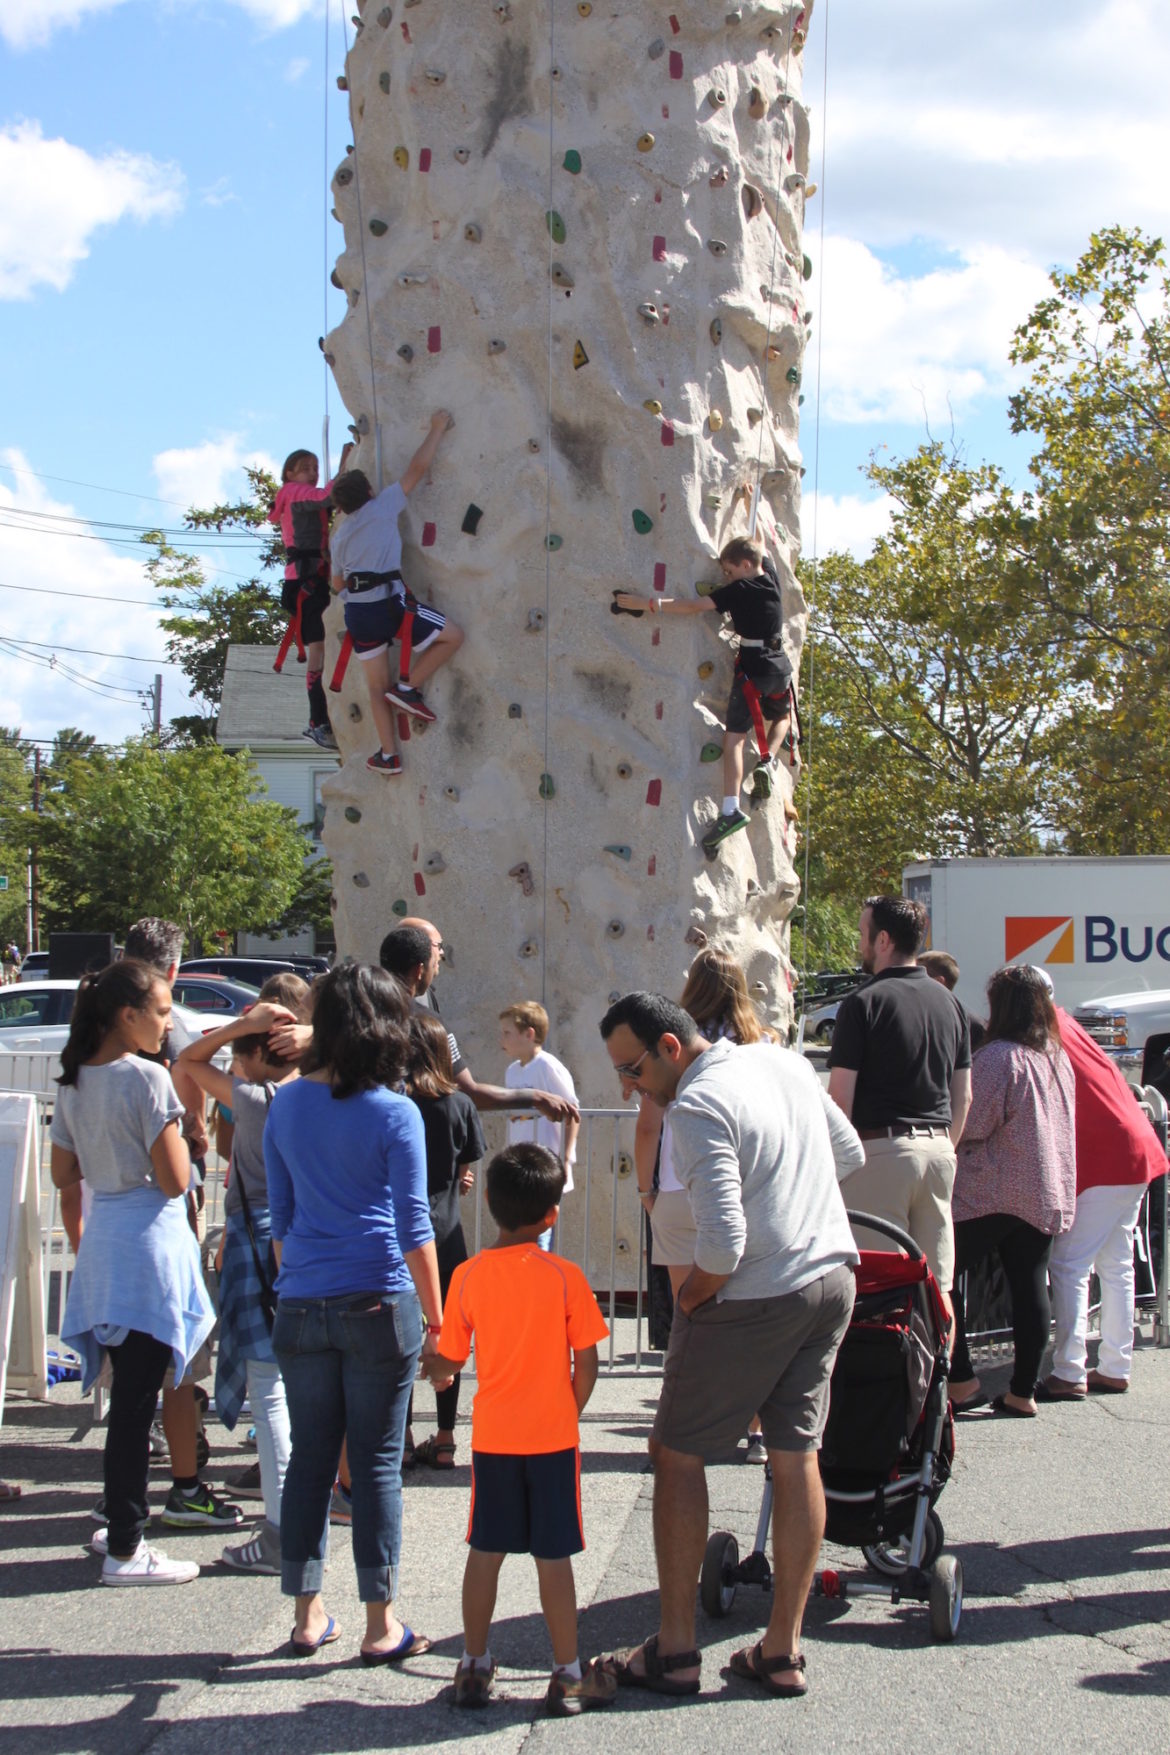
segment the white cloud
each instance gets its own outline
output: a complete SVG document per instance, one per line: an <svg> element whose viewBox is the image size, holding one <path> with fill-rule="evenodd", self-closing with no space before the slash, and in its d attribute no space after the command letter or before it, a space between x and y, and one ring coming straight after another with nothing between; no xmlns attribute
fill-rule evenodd
<svg viewBox="0 0 1170 1755"><path fill-rule="evenodd" d="M318 0L233 0L239 6L267 30L274 32L294 25L307 15L319 12Z"/></svg>
<svg viewBox="0 0 1170 1755"><path fill-rule="evenodd" d="M39 122L22 121L0 128L0 299L28 299L39 285L64 291L80 262L88 256L92 233L129 218L141 223L173 216L183 206L184 180L178 167L141 155L115 150L97 158L62 138L44 139Z"/></svg>
<svg viewBox="0 0 1170 1755"><path fill-rule="evenodd" d="M305 57L297 57L290 60L285 69L284 77L287 83L296 84L308 72L311 66L310 60Z"/></svg>
<svg viewBox="0 0 1170 1755"><path fill-rule="evenodd" d="M124 0L0 0L0 35L13 49L25 49L43 46L55 32L63 28L75 27L89 14L110 11Z"/></svg>
<svg viewBox="0 0 1170 1755"><path fill-rule="evenodd" d="M247 484L242 472L245 464L263 467L279 479L280 465L266 453L244 447L239 434L229 434L219 439L205 441L194 446L173 448L155 454L153 468L161 497L187 507L208 507L225 503L245 493Z"/></svg>
<svg viewBox="0 0 1170 1755"><path fill-rule="evenodd" d="M232 190L230 178L225 175L200 191L200 203L205 206L216 208L239 203L239 196Z"/></svg>
<svg viewBox="0 0 1170 1755"><path fill-rule="evenodd" d="M75 508L51 497L42 483L26 472L28 459L15 447L0 451L0 460L21 472L0 479L0 638L43 643L16 658L8 647L0 647L0 723L20 727L29 737L50 738L61 726L74 725L109 743L143 730L145 707L121 691L116 699L92 686L99 682L132 692L151 687L156 666L164 674L164 717L186 710L187 700L181 673L165 664L164 647L141 558L132 548L122 551L68 523ZM92 655L125 651L153 659L151 665ZM58 665L53 669L38 661L55 656L43 646L58 641ZM141 600L140 608L110 598ZM65 651L64 647L89 648L89 652ZM65 666L86 680L67 675Z"/></svg>
<svg viewBox="0 0 1170 1755"><path fill-rule="evenodd" d="M863 243L853 238L826 238L820 274L821 298L817 319L824 341L812 340L821 362L820 411L824 419L845 423L892 420L943 427L983 396L1002 396L1011 378L1006 356L1013 331L1048 288L1044 272L1027 259L988 245L920 275L900 275Z"/></svg>
<svg viewBox="0 0 1170 1755"><path fill-rule="evenodd" d="M889 496L882 494L866 498L856 495L810 494L805 495L801 511L802 555L806 561L835 552L848 552L860 561L867 558L877 540L889 531L893 503Z"/></svg>

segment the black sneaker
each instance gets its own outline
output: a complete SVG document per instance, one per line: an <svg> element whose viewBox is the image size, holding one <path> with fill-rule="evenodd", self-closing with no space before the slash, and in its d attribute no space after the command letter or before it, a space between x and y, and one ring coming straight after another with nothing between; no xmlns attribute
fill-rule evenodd
<svg viewBox="0 0 1170 1755"><path fill-rule="evenodd" d="M412 716L426 723L436 722L436 715L427 705L419 690L400 683L386 691L386 699Z"/></svg>
<svg viewBox="0 0 1170 1755"><path fill-rule="evenodd" d="M321 725L310 725L303 735L313 741L317 746L330 751L336 751L338 747L337 741L328 723Z"/></svg>
<svg viewBox="0 0 1170 1755"><path fill-rule="evenodd" d="M753 803L766 801L772 797L774 784L774 764L770 761L760 762L755 769L752 776L751 798Z"/></svg>
<svg viewBox="0 0 1170 1755"><path fill-rule="evenodd" d="M401 757L396 753L386 756L380 749L367 760L366 766L369 770L393 777L400 776L403 772Z"/></svg>
<svg viewBox="0 0 1170 1755"><path fill-rule="evenodd" d="M200 1483L194 1490L186 1491L174 1484L161 1514L162 1523L174 1527L236 1528L245 1521L240 1508L221 1499L204 1484Z"/></svg>
<svg viewBox="0 0 1170 1755"><path fill-rule="evenodd" d="M750 819L742 810L738 809L729 814L720 814L702 839L702 845L708 856L712 856L719 845L733 834L749 826Z"/></svg>

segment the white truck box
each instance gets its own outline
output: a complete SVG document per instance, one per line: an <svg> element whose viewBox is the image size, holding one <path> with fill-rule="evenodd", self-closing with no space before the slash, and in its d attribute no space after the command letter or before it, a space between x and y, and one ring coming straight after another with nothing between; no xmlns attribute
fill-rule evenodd
<svg viewBox="0 0 1170 1755"><path fill-rule="evenodd" d="M925 904L931 917L930 947L949 951L961 967L957 996L976 1016L986 1015L985 986L990 973L1007 963L1031 962L1044 967L1053 980L1057 1002L1072 1013L1087 1008L1080 1020L1104 1046L1133 1053L1150 1034L1170 1029L1170 858L1159 856L1104 858L1054 856L1029 858L958 858L914 863L903 868L903 893Z"/></svg>

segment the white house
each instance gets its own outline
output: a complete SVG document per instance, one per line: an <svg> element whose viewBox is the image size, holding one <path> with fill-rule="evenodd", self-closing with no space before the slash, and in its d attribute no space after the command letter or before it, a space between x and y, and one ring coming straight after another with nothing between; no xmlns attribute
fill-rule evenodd
<svg viewBox="0 0 1170 1755"><path fill-rule="evenodd" d="M271 798L295 810L300 821L312 826L314 843L318 847L325 814L320 795L321 783L339 767L338 757L302 736L309 719L304 667L296 662L295 649L289 654L282 673L274 671L275 647L234 643L228 650L216 737L220 746L230 751L248 750ZM313 952L333 948L329 942L318 945L311 928L295 936L273 939L257 934L238 934L236 954L280 955L281 951Z"/></svg>

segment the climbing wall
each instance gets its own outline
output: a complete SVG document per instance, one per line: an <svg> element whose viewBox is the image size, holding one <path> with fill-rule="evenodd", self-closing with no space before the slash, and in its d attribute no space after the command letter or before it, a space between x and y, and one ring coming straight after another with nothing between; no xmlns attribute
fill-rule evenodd
<svg viewBox="0 0 1170 1755"><path fill-rule="evenodd" d="M709 863L697 842L720 807L719 741L733 664L717 617L634 619L610 614L613 589L687 597L718 573L713 556L756 515L784 584L789 654L798 660L806 607L792 573L799 543L798 400L809 321L802 236L810 130L799 87L807 8L676 0L674 8L551 0L367 2L344 75L355 143L334 174L334 207L346 240L334 274L351 308L323 344L362 442L356 465L393 481L425 435L431 410L448 407L456 421L404 521L406 580L466 629L465 648L426 690L439 722L403 742L404 778L390 781L364 768L376 741L356 661L332 707L345 763L329 789L325 843L334 863L339 947L369 957L396 915L422 913L442 927L451 964L439 993L478 1077L501 1077L495 1016L510 1000L542 998L552 1019L550 1046L569 1064L585 1102L612 1104L618 1095L596 1028L610 998L635 985L677 994L695 946L711 940L739 955L766 1017L788 1021L787 917L798 891L785 806L792 778ZM337 656L341 614L332 611L330 667Z"/></svg>

